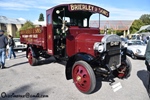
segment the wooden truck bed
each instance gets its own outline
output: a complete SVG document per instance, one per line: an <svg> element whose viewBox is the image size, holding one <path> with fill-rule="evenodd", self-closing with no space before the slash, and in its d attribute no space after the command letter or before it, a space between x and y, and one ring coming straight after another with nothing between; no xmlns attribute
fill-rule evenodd
<svg viewBox="0 0 150 100"><path fill-rule="evenodd" d="M20 33L20 42L24 44L27 44L39 46L43 48L43 49L47 49L47 40L46 27L35 27L37 28L33 28L25 30L21 30Z"/></svg>

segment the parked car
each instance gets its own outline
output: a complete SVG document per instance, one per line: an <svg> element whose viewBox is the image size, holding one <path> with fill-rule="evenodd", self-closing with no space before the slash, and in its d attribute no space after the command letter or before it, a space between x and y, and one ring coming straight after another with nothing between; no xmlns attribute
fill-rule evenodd
<svg viewBox="0 0 150 100"><path fill-rule="evenodd" d="M145 58L145 55L146 45L143 41L139 40L128 40L127 47L127 53L130 57L131 55L131 58L136 59L137 57L144 58Z"/></svg>
<svg viewBox="0 0 150 100"><path fill-rule="evenodd" d="M26 44L21 44L20 39L21 38L13 38L13 39L15 43L14 51L15 50L24 50L28 47L27 46Z"/></svg>

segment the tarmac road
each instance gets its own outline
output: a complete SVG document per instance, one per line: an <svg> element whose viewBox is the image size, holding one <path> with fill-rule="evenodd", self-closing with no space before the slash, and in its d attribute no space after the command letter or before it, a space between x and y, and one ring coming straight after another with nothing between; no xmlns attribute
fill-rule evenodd
<svg viewBox="0 0 150 100"><path fill-rule="evenodd" d="M115 78L116 82L113 84L121 83L122 88L115 92L114 91L110 85L109 82L102 82L102 84L99 83L101 82L98 82L95 92L91 94L84 94L79 91L78 90L74 85L72 80L66 80L65 75L65 66L61 64L52 62L50 63L47 63L51 61L47 61L43 62L46 64L41 64L37 66L32 67L29 65L25 56L25 52L19 52L21 53L16 53L17 57L16 59L7 60L6 63L6 67L8 67L4 69L0 69L0 100L53 100L150 100L147 93L146 89L147 83L147 76L146 67L144 63L144 60L139 59L135 60L130 59L132 64L132 69L131 76L127 79L122 80ZM44 97L38 97L40 96L46 96Z"/></svg>

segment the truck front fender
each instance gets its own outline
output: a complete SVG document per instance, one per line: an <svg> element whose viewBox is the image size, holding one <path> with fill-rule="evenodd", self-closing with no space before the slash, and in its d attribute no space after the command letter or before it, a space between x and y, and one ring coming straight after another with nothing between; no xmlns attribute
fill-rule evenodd
<svg viewBox="0 0 150 100"><path fill-rule="evenodd" d="M72 79L72 68L75 62L81 60L88 62L91 62L89 61L93 60L94 57L86 53L78 53L78 54L71 56L67 62L65 71L66 75L66 78L67 80Z"/></svg>

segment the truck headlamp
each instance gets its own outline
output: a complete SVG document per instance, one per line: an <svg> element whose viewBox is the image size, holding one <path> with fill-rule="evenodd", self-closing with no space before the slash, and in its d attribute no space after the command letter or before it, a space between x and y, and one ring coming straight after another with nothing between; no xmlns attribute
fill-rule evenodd
<svg viewBox="0 0 150 100"><path fill-rule="evenodd" d="M104 51L104 48L102 44L98 46L98 50L100 53Z"/></svg>
<svg viewBox="0 0 150 100"><path fill-rule="evenodd" d="M137 48L136 53L140 53L142 52L138 49Z"/></svg>
<svg viewBox="0 0 150 100"><path fill-rule="evenodd" d="M94 45L93 49L101 53L104 51L104 47L103 43L99 42L96 42Z"/></svg>

